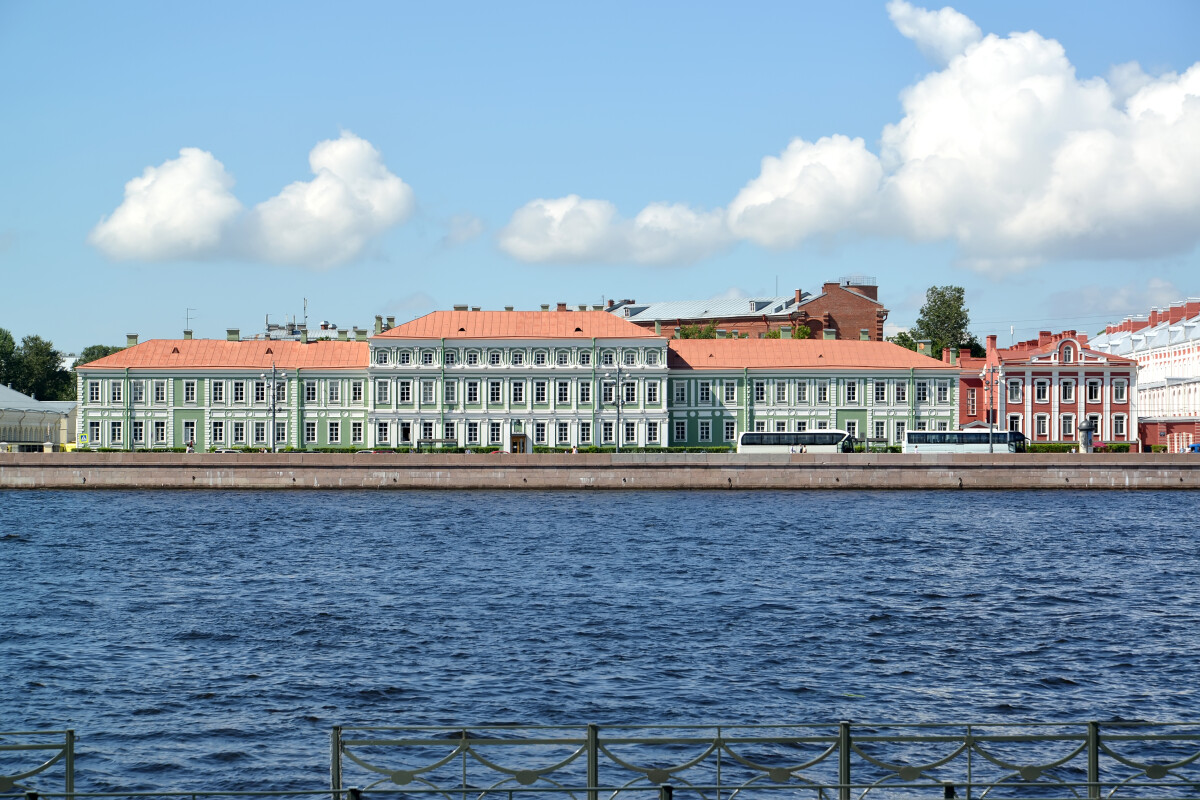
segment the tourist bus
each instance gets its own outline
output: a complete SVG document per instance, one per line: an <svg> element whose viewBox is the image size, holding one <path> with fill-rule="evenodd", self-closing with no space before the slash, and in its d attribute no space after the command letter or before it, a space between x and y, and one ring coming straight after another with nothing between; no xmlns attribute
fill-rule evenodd
<svg viewBox="0 0 1200 800"><path fill-rule="evenodd" d="M829 429L812 430L791 432L743 432L738 439L737 453L821 453L854 452L855 437L843 430Z"/></svg>
<svg viewBox="0 0 1200 800"><path fill-rule="evenodd" d="M975 429L952 431L919 431L911 430L906 432L902 450L906 453L952 453L1025 452L1027 438L1018 431L998 430L992 431Z"/></svg>

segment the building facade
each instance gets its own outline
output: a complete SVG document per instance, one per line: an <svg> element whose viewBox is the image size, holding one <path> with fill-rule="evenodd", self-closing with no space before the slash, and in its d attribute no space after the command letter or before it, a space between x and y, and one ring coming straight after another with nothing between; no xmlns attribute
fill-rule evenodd
<svg viewBox="0 0 1200 800"><path fill-rule="evenodd" d="M1087 335L1072 330L1055 334L1044 330L1038 338L998 349L995 335L987 337L987 354L981 358L961 358L959 419L963 425L985 425L1022 432L1032 443L1079 443L1079 425L1088 420L1094 428L1093 441L1099 443L1135 443L1138 439L1135 394L1138 378L1136 362L1090 347Z"/></svg>
<svg viewBox="0 0 1200 800"><path fill-rule="evenodd" d="M1118 324L1106 326L1105 332L1091 341L1091 347L1102 352L1134 359L1138 366L1137 397L1139 438L1145 446L1165 446L1169 452L1180 452L1200 440L1200 299L1190 298L1163 309L1152 309L1148 316L1129 317Z"/></svg>
<svg viewBox="0 0 1200 800"><path fill-rule="evenodd" d="M0 386L0 452L36 452L63 449L72 441L76 402L72 401L41 401L16 391L9 386Z"/></svg>

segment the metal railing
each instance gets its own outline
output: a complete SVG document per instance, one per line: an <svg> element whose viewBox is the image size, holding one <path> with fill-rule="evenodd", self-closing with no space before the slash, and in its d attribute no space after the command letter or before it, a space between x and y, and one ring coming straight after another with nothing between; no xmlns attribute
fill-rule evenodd
<svg viewBox="0 0 1200 800"><path fill-rule="evenodd" d="M22 783L30 778L47 773L58 761L63 761L63 791L71 794L74 790L74 751L75 737L74 730L26 731L0 732L0 794L10 793L14 790L26 790L31 788ZM32 755L36 758L46 753L52 754L40 764L27 764L23 756Z"/></svg>

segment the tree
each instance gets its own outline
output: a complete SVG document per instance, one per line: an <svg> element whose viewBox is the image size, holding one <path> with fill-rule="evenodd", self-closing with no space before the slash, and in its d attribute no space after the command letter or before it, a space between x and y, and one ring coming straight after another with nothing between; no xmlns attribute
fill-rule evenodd
<svg viewBox="0 0 1200 800"><path fill-rule="evenodd" d="M688 324L680 326L679 339L715 339L717 330L715 321L714 321L703 327L696 324Z"/></svg>
<svg viewBox="0 0 1200 800"><path fill-rule="evenodd" d="M17 381L16 345L12 334L7 330L0 327L0 385L7 385Z"/></svg>
<svg viewBox="0 0 1200 800"><path fill-rule="evenodd" d="M805 325L798 325L795 329L794 334L794 338L799 339L808 339L812 337L812 332L809 326Z"/></svg>
<svg viewBox="0 0 1200 800"><path fill-rule="evenodd" d="M17 380L13 381L14 389L40 400L57 400L72 399L72 383L70 373L61 366L63 356L59 351L55 350L51 342L35 335L23 337L20 347L15 352L17 362Z"/></svg>
<svg viewBox="0 0 1200 800"><path fill-rule="evenodd" d="M72 368L88 364L99 359L121 351L126 348L118 346L100 345L99 344L86 347L81 351Z"/></svg>
<svg viewBox="0 0 1200 800"><path fill-rule="evenodd" d="M766 331L762 338L767 339L781 339L782 335L780 329L774 329Z"/></svg>
<svg viewBox="0 0 1200 800"><path fill-rule="evenodd" d="M916 323L909 331L900 333L887 340L916 351L918 340L929 340L931 344L931 357L939 358L944 347L967 347L973 354L983 349L974 334L969 332L970 321L969 309L965 307L965 293L961 286L933 286L927 290L925 303L920 310Z"/></svg>

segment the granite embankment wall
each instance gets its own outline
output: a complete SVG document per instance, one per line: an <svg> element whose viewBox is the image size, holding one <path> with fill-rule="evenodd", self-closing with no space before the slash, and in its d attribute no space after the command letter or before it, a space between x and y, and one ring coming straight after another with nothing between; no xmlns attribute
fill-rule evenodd
<svg viewBox="0 0 1200 800"><path fill-rule="evenodd" d="M45 488L124 489L171 488L296 489L301 488L604 489L1200 489L1200 456L1173 454L1000 454L944 455L896 454L770 455L742 456L722 454L539 454L535 455L331 454L28 453L0 455L0 488Z"/></svg>

